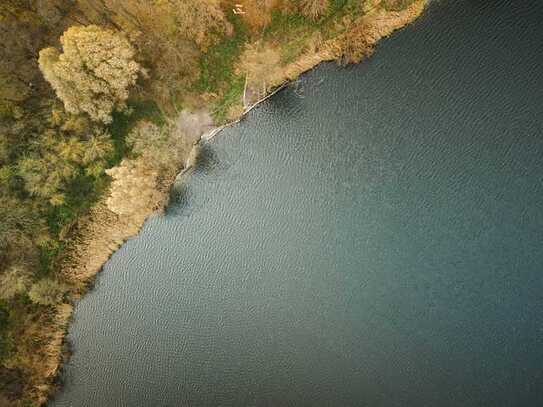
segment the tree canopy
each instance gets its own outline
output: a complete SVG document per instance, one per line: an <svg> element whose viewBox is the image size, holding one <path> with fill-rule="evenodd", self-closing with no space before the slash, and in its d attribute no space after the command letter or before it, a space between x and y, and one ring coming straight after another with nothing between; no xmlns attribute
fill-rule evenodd
<svg viewBox="0 0 543 407"><path fill-rule="evenodd" d="M87 113L92 120L107 123L112 121L111 113L115 110L122 110L129 95L129 88L134 85L142 68L135 60L135 50L125 36L108 29L92 25L85 27L71 27L60 37L63 53L52 47L41 50L39 56L39 66L45 78L51 85L63 103L67 112L74 114Z"/></svg>

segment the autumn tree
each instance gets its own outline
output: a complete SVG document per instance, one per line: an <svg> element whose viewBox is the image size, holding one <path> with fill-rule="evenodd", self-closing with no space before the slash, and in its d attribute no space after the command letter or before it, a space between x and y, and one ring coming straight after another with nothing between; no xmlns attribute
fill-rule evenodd
<svg viewBox="0 0 543 407"><path fill-rule="evenodd" d="M63 159L59 160L59 156L50 152L40 155L36 154L30 155L21 160L18 164L18 172L25 183L25 189L33 195L37 197L46 199L53 205L60 205L64 203L65 197L63 189L65 184L76 176L77 170L73 164ZM64 153L67 154L76 154L76 152Z"/></svg>
<svg viewBox="0 0 543 407"><path fill-rule="evenodd" d="M135 50L124 35L92 25L85 27L71 27L61 36L62 54L56 48L47 48L40 51L39 58L39 66L45 78L52 86L63 103L67 112L74 114L87 113L92 120L107 123L112 121L111 113L115 110L122 110L129 95L129 88L134 85L142 68L135 60Z"/></svg>
<svg viewBox="0 0 543 407"><path fill-rule="evenodd" d="M127 138L127 145L131 147L133 152L142 157L149 167L153 167L160 171L179 168L182 164L182 160L187 154L190 147L184 137L180 137L173 126L166 125L160 127L153 123L145 120L139 122L130 133Z"/></svg>
<svg viewBox="0 0 543 407"><path fill-rule="evenodd" d="M22 256L28 258L32 256L32 240L36 243L45 242L46 229L44 221L33 207L14 197L4 196L0 195L0 273L3 269L3 267L9 264L11 258ZM12 250L15 246L19 250Z"/></svg>
<svg viewBox="0 0 543 407"><path fill-rule="evenodd" d="M125 159L117 166L106 171L113 179L107 204L110 210L120 215L128 215L136 213L144 213L155 205L160 197L158 190L164 176L169 176L190 165L191 153L194 149L194 143L198 138L191 132L197 132L200 137L200 132L211 119L201 112L197 113L180 115L184 118L183 123L177 122L169 122L161 126L146 120L139 121L127 137L126 142L132 151L132 159ZM192 123L191 118L198 120L198 124Z"/></svg>
<svg viewBox="0 0 543 407"><path fill-rule="evenodd" d="M97 177L103 173L106 167L106 159L114 150L110 135L104 132L97 132L84 142L83 141L84 149L81 162L85 167L85 174L92 176Z"/></svg>
<svg viewBox="0 0 543 407"><path fill-rule="evenodd" d="M166 41L174 41L171 45L175 46L176 37L191 40L204 50L217 41L224 35L230 35L232 31L232 26L226 18L222 9L220 0L82 0L78 0L79 6L88 17L95 21L105 18L102 23L112 23L128 32L139 31L150 37L153 41L149 46L156 47L158 43Z"/></svg>
<svg viewBox="0 0 543 407"><path fill-rule="evenodd" d="M77 119L66 117L56 122L56 126L44 130L32 144L27 154L18 161L16 168L16 173L24 182L24 187L32 196L46 200L53 206L58 206L66 203L66 196L70 189L71 182L84 174L95 178L103 174L108 158L113 150L113 145L109 134L99 127L92 126L84 131L80 130Z"/></svg>
<svg viewBox="0 0 543 407"><path fill-rule="evenodd" d="M157 203L160 196L157 188L159 175L156 169L149 165L141 158L134 160L124 160L117 166L105 171L113 178L110 195L106 202L109 209L119 215L130 215L140 213L145 213Z"/></svg>

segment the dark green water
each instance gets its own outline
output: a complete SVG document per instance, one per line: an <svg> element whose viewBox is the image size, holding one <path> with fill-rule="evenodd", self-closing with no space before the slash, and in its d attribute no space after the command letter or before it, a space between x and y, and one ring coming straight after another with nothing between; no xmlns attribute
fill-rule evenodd
<svg viewBox="0 0 543 407"><path fill-rule="evenodd" d="M437 0L417 23L381 43L373 59L348 70L325 64L251 113L243 123L226 131L206 147L202 164L186 185L176 185L167 215L149 220L138 237L125 244L106 265L93 291L78 305L70 335L75 351L64 372L65 387L51 407L173 406L398 406L461 407L543 406L543 1Z"/></svg>

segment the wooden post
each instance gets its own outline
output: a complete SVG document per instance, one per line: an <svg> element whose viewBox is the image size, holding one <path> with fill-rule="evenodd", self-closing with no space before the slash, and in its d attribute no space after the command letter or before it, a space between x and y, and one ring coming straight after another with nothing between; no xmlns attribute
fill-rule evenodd
<svg viewBox="0 0 543 407"><path fill-rule="evenodd" d="M246 96L247 87L248 83L248 72L246 75L244 87L243 96L243 105L244 111L247 107Z"/></svg>

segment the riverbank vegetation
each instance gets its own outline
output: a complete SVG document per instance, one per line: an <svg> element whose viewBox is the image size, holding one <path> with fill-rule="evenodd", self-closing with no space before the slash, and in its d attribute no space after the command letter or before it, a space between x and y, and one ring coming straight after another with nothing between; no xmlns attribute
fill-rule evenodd
<svg viewBox="0 0 543 407"><path fill-rule="evenodd" d="M81 222L97 204L103 203L109 220L118 219L129 224L136 213L143 219L159 202L158 192L180 170L186 167L194 144L204 130L237 118L244 110L275 87L325 59L339 58L345 62L356 62L369 53L376 39L414 18L410 14L382 29L369 23L369 15L388 17L424 0L25 0L3 0L0 6L0 31L4 39L0 47L0 406L41 406L51 392L61 357L60 349L73 300L83 293L92 276L90 272L81 277L65 271L65 265L84 263L71 248L83 239Z"/></svg>

